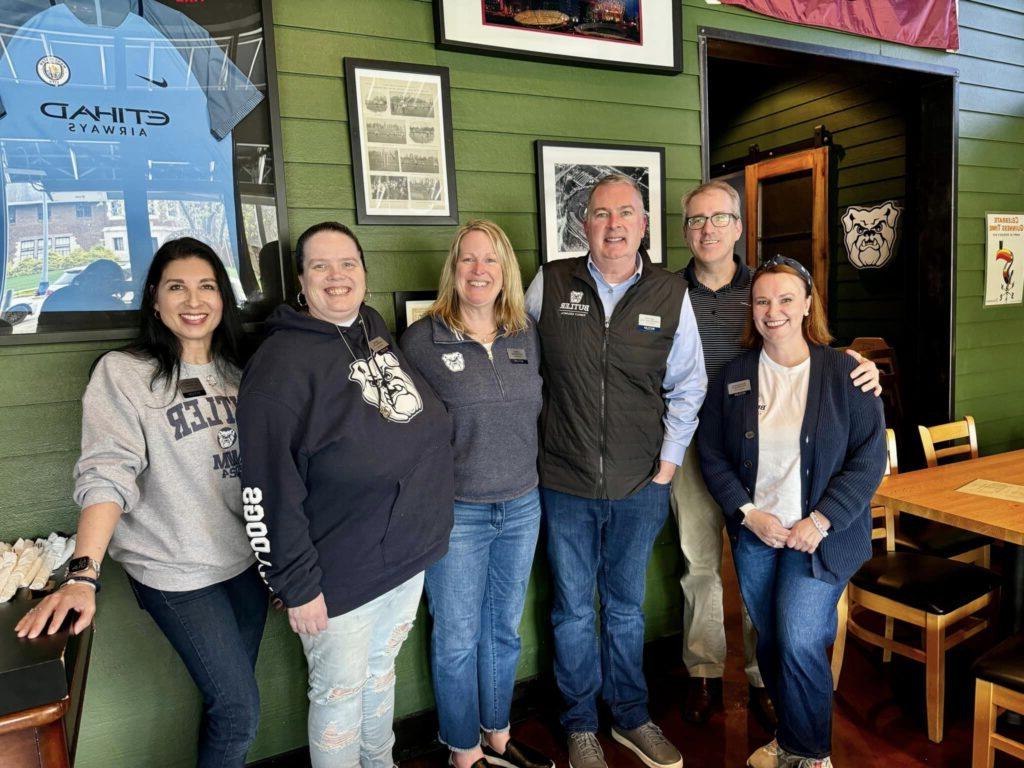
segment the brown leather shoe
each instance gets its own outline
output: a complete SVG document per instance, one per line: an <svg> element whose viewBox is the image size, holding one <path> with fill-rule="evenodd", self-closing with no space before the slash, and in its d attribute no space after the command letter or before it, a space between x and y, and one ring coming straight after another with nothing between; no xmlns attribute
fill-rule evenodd
<svg viewBox="0 0 1024 768"><path fill-rule="evenodd" d="M749 710L767 732L774 734L778 726L778 720L774 706L766 688L749 685Z"/></svg>
<svg viewBox="0 0 1024 768"><path fill-rule="evenodd" d="M697 724L703 724L710 718L713 711L722 709L722 682L721 678L694 677L689 680L686 699L682 709L682 715L686 721Z"/></svg>

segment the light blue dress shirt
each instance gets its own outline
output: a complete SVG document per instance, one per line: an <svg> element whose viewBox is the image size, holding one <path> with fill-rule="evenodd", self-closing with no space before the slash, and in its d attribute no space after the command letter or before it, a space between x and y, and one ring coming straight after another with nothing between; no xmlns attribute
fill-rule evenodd
<svg viewBox="0 0 1024 768"><path fill-rule="evenodd" d="M663 388L666 410L663 420L664 434L660 458L680 466L685 452L697 428L699 411L707 391L707 380L700 338L688 291L681 306L679 319L667 359ZM610 285L588 255L587 267L597 286L607 324L617 304L629 288L639 280L642 272L642 262L638 255L636 270L632 276L618 285ZM543 268L537 274L526 292L526 310L539 323L543 302Z"/></svg>

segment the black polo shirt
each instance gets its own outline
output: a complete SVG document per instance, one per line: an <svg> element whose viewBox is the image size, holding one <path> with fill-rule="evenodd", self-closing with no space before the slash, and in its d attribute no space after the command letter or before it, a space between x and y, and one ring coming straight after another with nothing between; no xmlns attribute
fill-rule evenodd
<svg viewBox="0 0 1024 768"><path fill-rule="evenodd" d="M733 259L737 269L731 282L714 292L698 281L695 272L695 258L680 272L688 283L691 300L699 331L709 385L726 364L736 357L742 350L740 339L751 311L750 300L753 272L735 253Z"/></svg>

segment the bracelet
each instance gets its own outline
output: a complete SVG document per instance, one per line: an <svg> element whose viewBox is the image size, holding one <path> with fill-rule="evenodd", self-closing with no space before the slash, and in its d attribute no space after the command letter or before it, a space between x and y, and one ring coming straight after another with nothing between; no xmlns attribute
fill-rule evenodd
<svg viewBox="0 0 1024 768"><path fill-rule="evenodd" d="M812 510L809 514L809 518L817 530L821 537L823 539L827 537L828 533L819 520L816 512Z"/></svg>
<svg viewBox="0 0 1024 768"><path fill-rule="evenodd" d="M70 584L77 584L81 583L90 585L95 591L97 594L100 590L100 583L98 579L82 576L72 576L65 579L58 589Z"/></svg>

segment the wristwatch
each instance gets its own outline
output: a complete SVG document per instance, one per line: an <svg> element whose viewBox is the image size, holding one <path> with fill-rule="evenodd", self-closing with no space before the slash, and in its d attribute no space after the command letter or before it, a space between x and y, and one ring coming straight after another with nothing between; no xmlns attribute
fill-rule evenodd
<svg viewBox="0 0 1024 768"><path fill-rule="evenodd" d="M68 565L66 577L68 577L86 570L90 568L95 572L95 578L99 578L101 574L101 563L87 556L82 556L71 559Z"/></svg>

